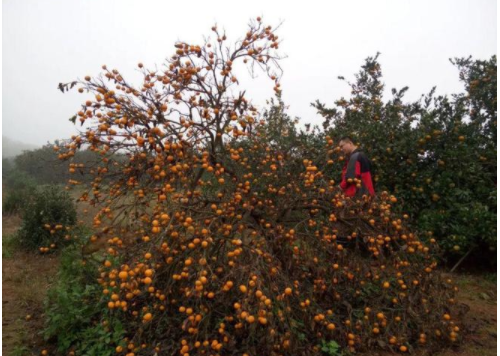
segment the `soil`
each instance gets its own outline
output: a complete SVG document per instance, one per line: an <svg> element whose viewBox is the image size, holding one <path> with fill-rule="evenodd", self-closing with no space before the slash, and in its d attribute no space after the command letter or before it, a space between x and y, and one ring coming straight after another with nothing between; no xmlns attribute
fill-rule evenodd
<svg viewBox="0 0 500 356"><path fill-rule="evenodd" d="M30 350L43 348L43 338L40 332L43 328L43 303L45 295L56 273L58 264L57 257L53 255L42 255L22 251L18 249L13 250L10 246L3 244L2 267L2 351L3 355L30 355ZM20 219L16 217L2 217L2 238L4 243L7 239L12 239L20 223Z"/></svg>
<svg viewBox="0 0 500 356"><path fill-rule="evenodd" d="M483 356L497 355L497 294L496 275L494 281L482 275L472 274L455 274L450 276L454 278L460 289L458 297L458 301L469 306L471 310L466 314L464 323L466 327L464 340L458 349L447 350L439 355L445 356L459 355L460 356L468 356L485 355Z"/></svg>

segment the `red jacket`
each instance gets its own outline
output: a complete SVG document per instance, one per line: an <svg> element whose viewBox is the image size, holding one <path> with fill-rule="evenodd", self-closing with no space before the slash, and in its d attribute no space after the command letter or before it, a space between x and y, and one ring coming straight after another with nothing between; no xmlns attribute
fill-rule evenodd
<svg viewBox="0 0 500 356"><path fill-rule="evenodd" d="M372 196L375 195L371 174L371 163L363 152L358 148L353 151L343 167L342 174L342 180L340 185L346 196L353 197L358 194L360 195L368 194ZM356 188L355 178L361 180L361 188ZM347 181L352 178L352 183Z"/></svg>

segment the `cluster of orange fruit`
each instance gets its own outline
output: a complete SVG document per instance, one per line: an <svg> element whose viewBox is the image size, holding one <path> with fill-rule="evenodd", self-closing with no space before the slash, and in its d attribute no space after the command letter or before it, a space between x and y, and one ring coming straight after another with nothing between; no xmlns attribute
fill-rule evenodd
<svg viewBox="0 0 500 356"><path fill-rule="evenodd" d="M384 191L377 199L352 200L345 197L325 170L331 161L323 159L334 149L334 139L327 136L319 154L295 141L288 148L268 134L268 123L242 94L234 98L228 88L239 85L232 68L237 61L255 61L271 73L279 56L274 52L278 47L277 36L257 18L243 39L229 52L219 50L226 39L215 27L218 43L201 46L179 43L164 72L146 70L141 63L145 83L138 89L131 87L117 70L106 70L106 78L116 86L112 89L88 76L81 85L95 95L95 100L88 100L78 114L87 131L57 150L62 159L73 158L75 150L84 145L101 154L102 160L91 169L96 178L80 200L102 205L94 220L94 227L101 231L91 242L107 237L109 257L100 268L98 279L112 316L121 319L127 330L126 347L116 346L117 353L139 354L145 350L184 355L218 355L235 351L247 354L292 355L298 351L315 355L321 340L335 340L351 351L371 348L374 340L387 341L388 348L405 352L415 339L437 342L447 336L453 342L459 333L454 322L440 318L453 308L455 288L452 283L442 282L431 254L432 244L426 247L391 208L398 200ZM280 88L277 75L271 74L276 90ZM135 242L126 242L125 235L136 236Z"/></svg>
<svg viewBox="0 0 500 356"><path fill-rule="evenodd" d="M43 224L43 228L48 231L52 238L54 242L47 246L40 246L38 250L42 253L47 253L57 248L57 238L61 237L64 241L68 241L72 239L71 231L71 227L60 224Z"/></svg>

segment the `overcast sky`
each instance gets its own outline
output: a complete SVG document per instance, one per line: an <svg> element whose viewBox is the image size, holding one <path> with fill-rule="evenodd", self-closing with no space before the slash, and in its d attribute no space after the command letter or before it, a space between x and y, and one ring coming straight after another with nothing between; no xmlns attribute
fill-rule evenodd
<svg viewBox="0 0 500 356"><path fill-rule="evenodd" d="M387 94L391 88L411 87L406 99L415 100L436 85L438 94L448 94L461 91L457 70L447 59L472 55L479 59L486 59L497 53L496 0L479 0L309 1L188 1L24 0L3 0L3 95L2 121L3 135L26 142L40 145L76 133L68 119L77 112L86 96L75 91L63 94L57 88L58 83L99 74L103 64L119 70L126 78L139 86L141 77L136 70L138 62L143 62L148 69L160 64L173 54L175 40L181 40L200 45L204 36L211 34L210 28L216 21L219 28L226 28L228 39L234 41L244 36L249 19L262 15L265 24L275 25L285 21L277 33L283 41L280 50L289 57L282 61L284 72L282 81L283 97L292 116L299 116L303 122L318 124L322 121L310 104L317 99L330 104L342 96L349 96L348 86L336 78L341 74L350 80L367 58L379 51ZM260 107L273 95L272 84L261 76L252 82L245 81L248 96Z"/></svg>

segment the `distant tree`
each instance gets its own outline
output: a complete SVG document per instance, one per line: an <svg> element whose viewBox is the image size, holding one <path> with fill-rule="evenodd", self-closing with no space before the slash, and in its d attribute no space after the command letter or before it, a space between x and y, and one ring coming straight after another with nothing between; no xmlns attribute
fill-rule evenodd
<svg viewBox="0 0 500 356"><path fill-rule="evenodd" d="M15 166L14 162L12 158L2 158L2 177L5 179L6 176L13 170Z"/></svg>
<svg viewBox="0 0 500 356"><path fill-rule="evenodd" d="M15 157L15 167L31 176L39 183L44 184L67 184L71 178L75 178L71 173L77 173L81 182L89 182L92 178L89 172L95 164L99 162L101 158L98 153L83 149L77 152L73 159L78 161L79 165L75 166L69 161L61 161L57 152L57 147L64 143L61 141L56 141L54 144L48 143L41 148L34 150L26 151ZM116 158L121 155L116 155Z"/></svg>
<svg viewBox="0 0 500 356"><path fill-rule="evenodd" d="M15 162L16 168L26 173L37 180L40 183L48 184L55 183L64 184L69 178L68 168L68 163L65 162L61 163L58 159L57 154L54 153L53 147L54 146L48 143L41 148L34 150L25 151L21 154L15 157Z"/></svg>

